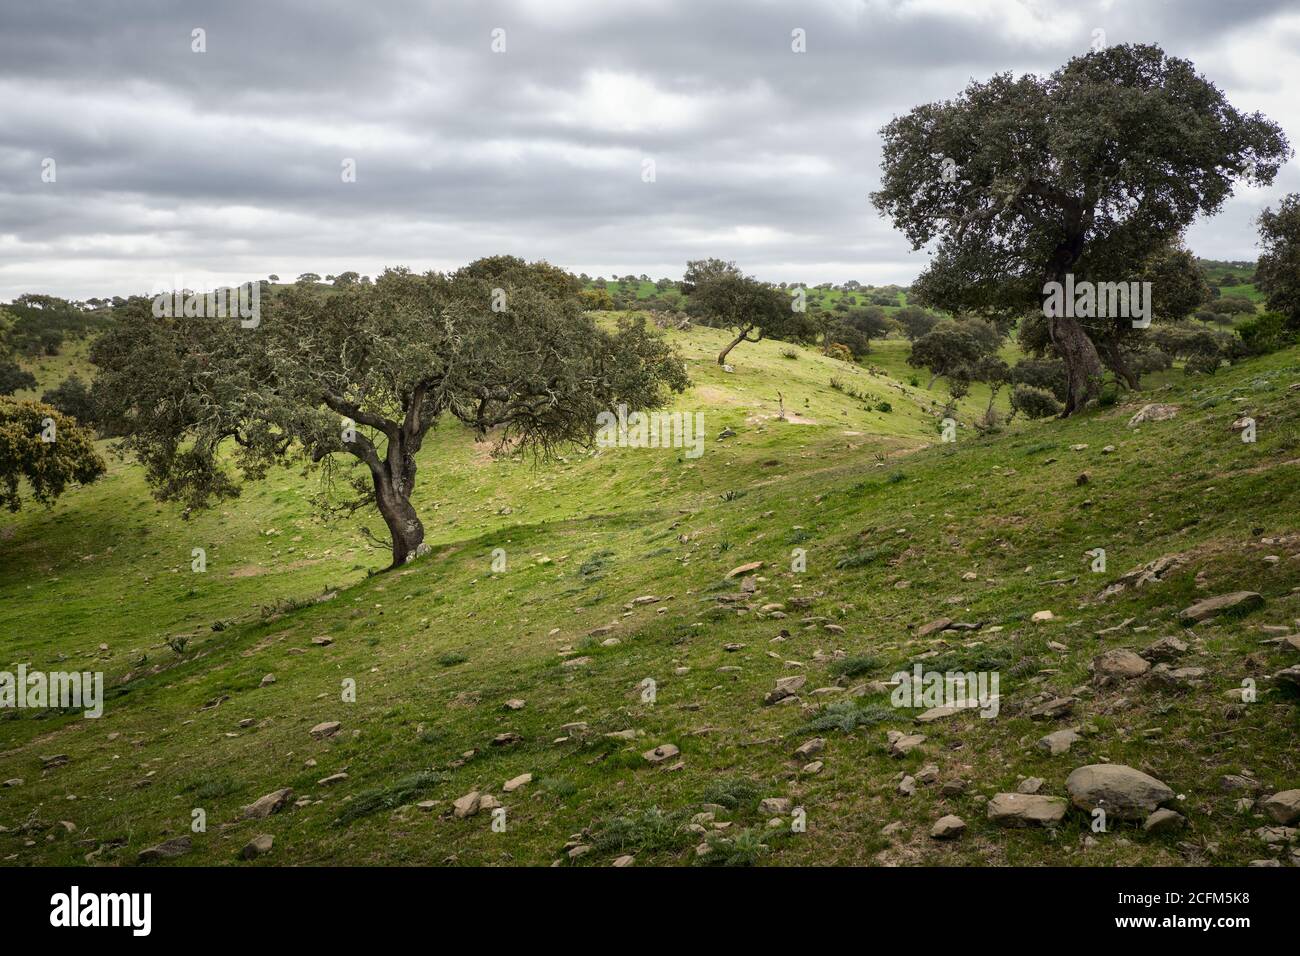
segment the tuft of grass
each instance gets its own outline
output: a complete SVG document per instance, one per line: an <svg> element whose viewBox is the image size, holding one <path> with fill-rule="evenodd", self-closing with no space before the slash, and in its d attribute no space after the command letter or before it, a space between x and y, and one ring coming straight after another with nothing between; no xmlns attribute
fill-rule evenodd
<svg viewBox="0 0 1300 956"><path fill-rule="evenodd" d="M386 810L391 810L410 802L448 779L445 774L433 771L422 771L401 778L389 786L370 789L358 794L343 810L332 825L343 828L358 819Z"/></svg>
<svg viewBox="0 0 1300 956"><path fill-rule="evenodd" d="M868 566L893 556L896 552L893 547L885 545L862 548L838 559L835 566L840 570Z"/></svg>
<svg viewBox="0 0 1300 956"><path fill-rule="evenodd" d="M869 654L861 654L852 656L833 662L828 670L832 677L855 677L869 673L877 668L879 663L877 658Z"/></svg>
<svg viewBox="0 0 1300 956"><path fill-rule="evenodd" d="M566 778L544 777L539 781L539 786L550 794L562 800L570 798L577 794L578 788L574 782Z"/></svg>
<svg viewBox="0 0 1300 956"><path fill-rule="evenodd" d="M881 705L862 705L852 700L841 700L826 706L811 720L806 723L799 729L801 733L807 733L834 730L840 730L848 733L860 726L869 726L896 718L898 713L895 709Z"/></svg>
<svg viewBox="0 0 1300 956"><path fill-rule="evenodd" d="M689 821L683 811L665 813L655 805L638 813L615 817L596 828L592 843L593 848L600 852L609 852L630 850L650 853L677 851L690 844L692 835L684 826Z"/></svg>
<svg viewBox="0 0 1300 956"><path fill-rule="evenodd" d="M769 846L763 843L761 835L754 830L747 829L737 832L733 837L722 834L711 834L705 839L712 852L697 858L703 866L745 867L757 865L762 856L771 850Z"/></svg>
<svg viewBox="0 0 1300 956"><path fill-rule="evenodd" d="M757 805L760 789L751 779L736 777L713 782L701 793L700 802L717 804L732 810L750 808Z"/></svg>

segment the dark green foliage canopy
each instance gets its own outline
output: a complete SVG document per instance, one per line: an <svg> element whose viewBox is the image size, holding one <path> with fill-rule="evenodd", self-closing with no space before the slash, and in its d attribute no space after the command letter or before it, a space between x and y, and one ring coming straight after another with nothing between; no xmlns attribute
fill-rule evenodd
<svg viewBox="0 0 1300 956"><path fill-rule="evenodd" d="M631 409L655 408L687 384L683 365L663 340L639 322L625 321L612 333L581 312L576 278L551 265L495 256L448 274L388 270L372 284L352 284L328 293L310 284L296 284L263 303L260 325L247 329L235 320L156 318L147 299L134 299L122 310L114 327L97 341L90 357L100 369L93 393L107 427L124 436L121 443L141 460L157 495L195 507L238 492L231 463L248 479L260 478L270 466L304 456L315 463L346 452L369 469L374 498L394 535L394 559L397 564L415 554L424 533L409 503L418 452L429 429L446 416L519 449L546 454L569 443L590 444L601 412L625 403Z"/></svg>
<svg viewBox="0 0 1300 956"><path fill-rule="evenodd" d="M13 513L21 508L21 491L25 483L32 499L48 507L73 483L90 484L105 472L105 463L95 449L92 436L74 421L50 406L35 402L0 398L0 505Z"/></svg>
<svg viewBox="0 0 1300 956"><path fill-rule="evenodd" d="M1292 193L1284 197L1276 211L1267 207L1259 217L1260 240L1263 250L1258 261L1255 280L1260 289L1265 292L1268 308L1284 316L1291 331L1300 331L1300 194Z"/></svg>
<svg viewBox="0 0 1300 956"><path fill-rule="evenodd" d="M1259 114L1241 114L1187 61L1167 56L1157 46L1123 45L1075 58L1049 76L999 74L984 83L972 82L956 99L920 106L884 127L882 184L872 201L918 248L936 241L935 259L912 287L915 301L950 311L1017 317L1041 311L1044 283L1071 273L1079 280L1120 281L1131 279L1134 265L1173 245L1196 216L1214 214L1230 194L1235 179L1268 184L1291 151L1281 128ZM1051 347L1066 361L1071 385L1068 413L1095 397L1100 363L1092 336L1106 336L1114 318L1082 323L1070 318L1050 322ZM956 174L944 176L944 160Z"/></svg>

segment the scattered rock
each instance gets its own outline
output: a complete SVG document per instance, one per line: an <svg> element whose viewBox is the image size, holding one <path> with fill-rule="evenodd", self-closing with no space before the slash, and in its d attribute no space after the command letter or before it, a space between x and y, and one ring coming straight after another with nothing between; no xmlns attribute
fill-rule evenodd
<svg viewBox="0 0 1300 956"><path fill-rule="evenodd" d="M986 805L987 818L997 825L1007 827L1030 826L1034 825L1051 826L1058 824L1063 820L1068 807L1067 800L1059 797L1020 793L997 793Z"/></svg>
<svg viewBox="0 0 1300 956"><path fill-rule="evenodd" d="M1082 739L1076 731L1067 729L1052 732L1039 739L1036 743L1037 747L1045 751L1050 755L1055 756L1068 753L1072 745Z"/></svg>
<svg viewBox="0 0 1300 956"><path fill-rule="evenodd" d="M794 753L795 757L806 759L814 756L824 750L826 743L824 738L817 737L809 740L796 749Z"/></svg>
<svg viewBox="0 0 1300 956"><path fill-rule="evenodd" d="M1207 673L1206 668L1194 667L1188 667L1173 669L1166 663L1160 663L1153 668L1148 676L1148 682L1166 691L1181 692L1204 685Z"/></svg>
<svg viewBox="0 0 1300 956"><path fill-rule="evenodd" d="M665 744L657 747L642 754L643 758L651 764L658 764L679 754L679 749L676 745L670 744Z"/></svg>
<svg viewBox="0 0 1300 956"><path fill-rule="evenodd" d="M341 723L336 720L331 722L323 722L316 725L310 730L310 735L315 739L320 740L325 739L337 733L341 727Z"/></svg>
<svg viewBox="0 0 1300 956"><path fill-rule="evenodd" d="M1018 783L1017 790L1018 794L1032 795L1037 794L1044 784L1044 779L1036 777L1029 777Z"/></svg>
<svg viewBox="0 0 1300 956"><path fill-rule="evenodd" d="M532 773L524 773L505 782L502 789L507 793L511 793L532 782L533 778Z"/></svg>
<svg viewBox="0 0 1300 956"><path fill-rule="evenodd" d="M473 816L479 812L483 794L478 791L472 791L453 801L453 816L457 819L463 819Z"/></svg>
<svg viewBox="0 0 1300 956"><path fill-rule="evenodd" d="M952 706L941 706L928 709L915 718L916 723L926 724L955 715L961 711L962 707Z"/></svg>
<svg viewBox="0 0 1300 956"><path fill-rule="evenodd" d="M1188 644L1176 637L1171 636L1162 638L1139 652L1142 658L1153 664L1170 662L1186 654L1188 650Z"/></svg>
<svg viewBox="0 0 1300 956"><path fill-rule="evenodd" d="M915 632L917 637L925 637L938 632L948 629L953 622L951 618L941 617L921 626Z"/></svg>
<svg viewBox="0 0 1300 956"><path fill-rule="evenodd" d="M1294 665L1280 671L1273 675L1273 679L1277 682L1283 684L1287 684L1300 690L1300 665Z"/></svg>
<svg viewBox="0 0 1300 956"><path fill-rule="evenodd" d="M725 575L723 579L729 579L742 574L757 570L763 567L764 562L760 561L755 561L738 566L734 568Z"/></svg>
<svg viewBox="0 0 1300 956"><path fill-rule="evenodd" d="M1171 404L1151 403L1144 406L1129 419L1128 426L1133 427L1144 423L1165 421L1178 415L1179 407Z"/></svg>
<svg viewBox="0 0 1300 956"><path fill-rule="evenodd" d="M1180 618L1183 623L1187 624L1205 621L1225 612L1246 613L1257 609L1263 605L1264 601L1260 593L1248 591L1240 591L1220 595L1197 602L1180 613Z"/></svg>
<svg viewBox="0 0 1300 956"><path fill-rule="evenodd" d="M758 809L758 813L763 816L781 816L789 814L792 810L793 804L791 798L779 797L770 797L762 800L759 805Z"/></svg>
<svg viewBox="0 0 1300 956"><path fill-rule="evenodd" d="M263 819L281 810L293 797L293 790L289 788L283 788L262 796L252 804L247 805L242 808L242 816L246 819Z"/></svg>
<svg viewBox="0 0 1300 956"><path fill-rule="evenodd" d="M1260 802L1260 808L1276 823L1289 826L1300 822L1300 789L1293 789L1276 793Z"/></svg>
<svg viewBox="0 0 1300 956"><path fill-rule="evenodd" d="M347 772L339 772L321 779L318 781L318 785L325 786L329 786L346 781L349 776Z"/></svg>
<svg viewBox="0 0 1300 956"><path fill-rule="evenodd" d="M939 840L953 839L958 837L966 830L966 822L959 817L954 815L946 815L935 822L930 831L930 837Z"/></svg>
<svg viewBox="0 0 1300 956"><path fill-rule="evenodd" d="M1070 714L1077 699L1072 696L1067 697L1052 697L1029 708L1025 713L1030 719L1056 719Z"/></svg>
<svg viewBox="0 0 1300 956"><path fill-rule="evenodd" d="M1116 648L1104 652L1093 659L1094 682L1102 686L1138 677L1147 672L1151 666L1143 657L1128 649Z"/></svg>
<svg viewBox="0 0 1300 956"><path fill-rule="evenodd" d="M1128 571L1098 595L1098 600L1104 600L1124 591L1130 587L1139 588L1145 585L1162 581L1169 573L1185 564L1188 559L1186 555L1175 554L1162 556Z"/></svg>
<svg viewBox="0 0 1300 956"><path fill-rule="evenodd" d="M1257 792L1262 789L1262 785L1252 777L1235 774L1230 774L1220 777L1220 788L1225 791L1232 792L1236 791Z"/></svg>
<svg viewBox="0 0 1300 956"><path fill-rule="evenodd" d="M1148 816L1143 824L1143 831L1151 833L1163 833L1176 831L1182 829L1186 824L1186 818L1172 809L1163 808L1155 811Z"/></svg>
<svg viewBox="0 0 1300 956"><path fill-rule="evenodd" d="M272 848L274 840L272 835L266 834L257 835L245 845L240 852L240 858L246 860L252 860L269 852Z"/></svg>
<svg viewBox="0 0 1300 956"><path fill-rule="evenodd" d="M1253 831L1256 837L1262 842L1269 845L1289 843L1295 841L1298 831L1296 827L1274 826L1272 827L1261 827Z"/></svg>
<svg viewBox="0 0 1300 956"><path fill-rule="evenodd" d="M922 734L904 734L897 731L891 731L888 738L889 752L894 756L903 756L920 746L927 738Z"/></svg>
<svg viewBox="0 0 1300 956"><path fill-rule="evenodd" d="M771 705L792 697L806 684L807 678L801 675L788 677L778 678L775 683L774 689L767 694L764 699L764 705Z"/></svg>
<svg viewBox="0 0 1300 956"><path fill-rule="evenodd" d="M190 852L192 848L191 837L187 835L166 841L155 846L140 851L138 855L138 863L144 863L155 862L160 860L177 858Z"/></svg>
<svg viewBox="0 0 1300 956"><path fill-rule="evenodd" d="M1175 793L1159 780L1134 768L1117 764L1097 764L1077 768L1066 779L1066 788L1075 806L1089 813L1099 805L1114 819L1143 820L1161 805L1175 799Z"/></svg>

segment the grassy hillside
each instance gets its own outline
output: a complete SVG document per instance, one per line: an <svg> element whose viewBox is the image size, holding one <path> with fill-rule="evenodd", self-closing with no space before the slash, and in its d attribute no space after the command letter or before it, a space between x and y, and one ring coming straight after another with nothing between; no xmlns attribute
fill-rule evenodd
<svg viewBox="0 0 1300 956"><path fill-rule="evenodd" d="M1300 426L1295 350L1204 377L1153 379L1134 403L982 437L963 427L955 444L937 444L934 393L907 384L906 343L881 342L868 370L774 342L741 345L727 374L712 361L726 336L698 328L675 335L695 383L677 407L706 416L706 452L694 460L673 449L604 449L548 463L497 457L451 426L425 445L416 500L434 552L397 572L375 574L388 560L358 529L383 527L371 513L326 523L311 503L319 482L286 470L214 510L188 517L150 498L138 468L116 461L104 481L8 519L0 532L0 668L104 670L111 689L103 716L6 710L0 718L0 781L22 780L0 790L0 859L11 865L135 863L140 849L186 834L194 841L179 863L232 864L254 834L275 836L266 863L606 865L627 854L637 863L1164 864L1289 859L1293 847L1265 844L1256 831L1268 822L1219 778L1250 773L1264 792L1300 787L1296 697L1267 678L1300 658L1294 646L1265 643L1300 618L1300 530L1296 527ZM1040 793L1062 796L1071 769L1104 761L1145 770L1176 791L1187 828L1159 835L1120 822L1097 834L1078 810L1053 828L1002 828L985 818L988 799L1041 777ZM966 710L920 726L878 683L918 662L928 669L998 672L1002 711L992 720ZM1180 682L1144 678L1094 687L1088 667L1106 649L1142 649L1168 635L1189 645L1179 664L1205 670ZM1204 596L1248 588L1265 604L1249 615L1183 628L1177 612ZM1183 557L1162 579L1099 601L1096 595L1126 572L1164 554ZM505 806L503 833L487 809L459 820L452 802L480 790ZM295 793L268 819L244 820L240 808L282 787ZM1177 417L1131 428L1127 421L1148 400L1178 405ZM763 706L777 678L807 677L796 702ZM1035 741L1069 727L1081 735L1068 754L1048 756ZM968 824L959 840L934 841L928 831L946 813ZM806 832L792 832L789 815L758 803L780 797L806 812ZM888 731L926 735L908 755L891 756ZM1049 698L1068 698L1067 714L1035 720L1028 711ZM1244 444L1231 424L1242 414L1258 418L1259 442ZM976 626L921 635L917 628L941 616ZM1228 699L1245 677L1259 682L1256 703ZM207 573L190 571L194 547L206 549ZM1107 550L1107 572L1091 572L1093 548ZM959 412L970 423L984 403L974 394ZM337 720L337 732L316 740L311 728ZM815 737L825 748L805 757L794 750ZM503 783L526 773L533 779L508 793ZM493 550L505 550L506 570L493 571ZM681 752L652 763L661 744ZM208 829L190 832L200 808ZM186 636L182 655L165 640Z"/></svg>
<svg viewBox="0 0 1300 956"><path fill-rule="evenodd" d="M1256 267L1254 263L1228 262L1202 259L1198 261L1210 282L1219 287L1223 295L1239 296L1255 302L1259 308L1263 307L1265 295L1253 282ZM1224 280L1231 276L1230 284L1224 284Z"/></svg>

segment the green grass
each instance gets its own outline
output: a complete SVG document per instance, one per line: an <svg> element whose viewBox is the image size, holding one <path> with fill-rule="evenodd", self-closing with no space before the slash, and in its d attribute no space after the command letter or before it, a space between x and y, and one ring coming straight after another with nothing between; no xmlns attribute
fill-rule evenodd
<svg viewBox="0 0 1300 956"><path fill-rule="evenodd" d="M151 498L137 466L115 460L103 482L70 492L50 511L29 507L0 526L0 668L104 670L110 691L102 719L21 710L0 716L0 778L26 781L0 791L0 860L10 865L77 864L102 845L96 862L134 864L139 849L188 832L193 809L210 821L181 864L232 864L253 834L273 833L275 850L256 864L605 864L628 852L641 864L1045 864L1070 865L1241 864L1270 854L1250 832L1264 822L1235 811L1217 776L1251 769L1269 791L1300 786L1297 704L1265 679L1291 662L1257 627L1300 618L1300 540L1265 545L1262 540L1296 533L1300 415L1295 349L1202 378L1169 373L1121 404L1063 422L1018 423L991 437L963 427L955 444L938 445L932 412L943 391L906 386L905 342L881 342L865 367L846 366L805 348L792 363L778 341L740 346L729 374L714 363L723 333L702 328L675 335L694 382L677 407L706 414L706 453L692 460L677 450L576 450L549 464L493 456L456 427L442 426L424 448L416 499L433 553L394 573L358 528L383 528L373 514L325 522L311 505L318 479L283 470L213 510L188 517ZM980 801L1032 774L1059 795L1072 768L1104 759L1145 769L1176 789L1194 830L1157 838L1129 825L1083 849L1088 819L1073 812L1058 833L993 828ZM894 710L885 694L856 699L812 690L885 679L914 664L1000 668L1003 712L993 721L968 712L925 726L926 744L902 759L888 755L885 732L915 729L912 710ZM1088 681L1088 661L1106 647L1139 647L1176 632L1193 642L1189 663L1209 669L1206 688L1182 695L1131 686L1086 695L1068 721L1031 722L1015 706L1041 692L1066 693ZM1182 630L1175 615L1199 596L1242 588L1260 590L1267 604L1249 617ZM1190 561L1162 581L1100 604L1093 597L1119 573L1173 551ZM505 832L494 832L490 814L454 820L450 803L475 788L493 793L507 809ZM955 797L923 784L911 798L896 793L896 775L931 763L967 788ZM806 809L807 833L771 832L757 802L779 795ZM261 821L240 820L240 807L281 786L308 800ZM1032 742L1061 725L1088 729L1070 756L1048 757ZM1141 401L1178 403L1178 418L1132 430L1126 424ZM801 705L762 706L777 677L807 676ZM731 568L763 560L750 606L718 600L741 588ZM814 734L827 738L821 773L805 775L793 750ZM914 627L940 616L984 624L982 630L915 636ZM970 824L960 841L929 841L930 823L949 812ZM882 414L828 385L832 375L892 403ZM1234 708L1222 695L1248 675L1260 681L1259 702ZM1244 413L1259 417L1259 443L1243 445L1229 424ZM681 755L653 766L640 755L670 742ZM721 806L704 834L684 829L708 805ZM315 741L308 730L324 720L343 724L335 736ZM572 860L563 852L572 834L595 849ZM1093 547L1107 549L1108 574L1089 572ZM957 413L967 426L984 406L972 395ZM207 573L190 571L192 548L207 550ZM502 783L526 772L534 782L507 795ZM43 771L41 756L66 753L68 764ZM507 571L492 572L492 549L506 549ZM167 649L167 637L189 636L183 657ZM807 571L791 571L793 548L806 550ZM905 826L889 839L878 834L892 820ZM779 388L789 420L777 420Z"/></svg>

